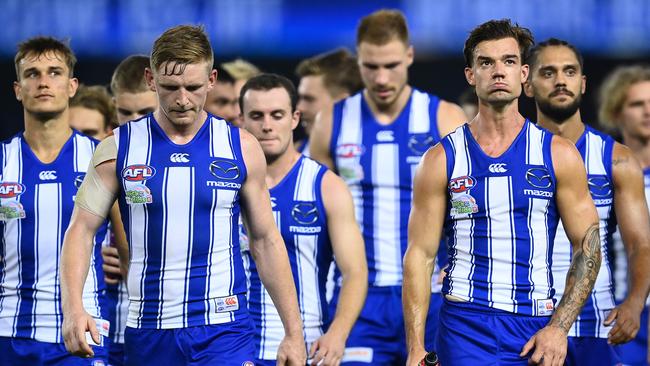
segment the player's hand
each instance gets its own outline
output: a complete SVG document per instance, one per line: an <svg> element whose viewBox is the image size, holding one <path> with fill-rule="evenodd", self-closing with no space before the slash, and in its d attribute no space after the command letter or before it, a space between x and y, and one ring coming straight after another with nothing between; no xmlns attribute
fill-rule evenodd
<svg viewBox="0 0 650 366"><path fill-rule="evenodd" d="M103 246L101 250L103 262L102 269L103 267L105 283L113 285L118 284L121 279L120 262L118 252L116 247Z"/></svg>
<svg viewBox="0 0 650 366"><path fill-rule="evenodd" d="M277 361L276 365L281 366L302 366L306 365L307 359L306 354L305 343L301 333L299 336L285 336L279 346L277 356Z"/></svg>
<svg viewBox="0 0 650 366"><path fill-rule="evenodd" d="M532 350L533 352L529 359L529 364L537 364L547 366L563 366L567 351L567 334L564 330L557 326L546 326L533 335L523 347L520 357L526 357Z"/></svg>
<svg viewBox="0 0 650 366"><path fill-rule="evenodd" d="M313 360L310 365L314 366L318 365L329 366L336 366L340 365L345 349L346 337L328 331L314 342L311 345L308 358Z"/></svg>
<svg viewBox="0 0 650 366"><path fill-rule="evenodd" d="M643 304L640 306L634 304L627 300L612 310L604 322L605 327L615 323L608 335L608 343L615 345L628 342L636 336L640 328L640 314L643 308Z"/></svg>
<svg viewBox="0 0 650 366"><path fill-rule="evenodd" d="M64 314L63 325L63 336L66 349L72 354L81 357L93 357L94 353L91 347L86 340L86 332L89 331L93 340L96 343L100 343L100 336L94 318L83 310L69 314Z"/></svg>
<svg viewBox="0 0 650 366"><path fill-rule="evenodd" d="M420 362L424 359L427 353L424 349L422 349L418 350L409 352L406 365L409 366L418 366Z"/></svg>

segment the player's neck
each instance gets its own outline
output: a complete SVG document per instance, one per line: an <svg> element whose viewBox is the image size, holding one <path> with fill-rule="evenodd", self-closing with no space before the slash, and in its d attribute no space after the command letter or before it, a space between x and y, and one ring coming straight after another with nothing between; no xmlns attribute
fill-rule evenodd
<svg viewBox="0 0 650 366"><path fill-rule="evenodd" d="M266 184L269 189L274 187L284 179L299 159L301 155L298 151L295 150L292 143L290 143L286 151L281 155L272 161L267 160Z"/></svg>
<svg viewBox="0 0 650 366"><path fill-rule="evenodd" d="M183 145L189 143L197 133L207 118L207 113L202 109L196 120L191 123L185 124L175 124L170 121L159 107L153 114L155 119L171 141L179 145Z"/></svg>
<svg viewBox="0 0 650 366"><path fill-rule="evenodd" d="M67 107L63 112L49 119L43 120L32 114L26 111L24 112L25 130L23 135L27 143L32 151L40 161L47 164L55 160L64 145L72 134L72 130L69 126L69 112Z"/></svg>
<svg viewBox="0 0 650 366"><path fill-rule="evenodd" d="M623 131L623 143L629 147L635 157L639 162L642 168L645 169L650 167L650 139L645 139L632 136L628 134Z"/></svg>
<svg viewBox="0 0 650 366"><path fill-rule="evenodd" d="M518 111L517 100L502 108L494 108L486 104L479 103L479 112L475 118L469 123L471 133L482 149L488 156L497 157L504 153L510 146L523 127L525 119Z"/></svg>
<svg viewBox="0 0 650 366"><path fill-rule="evenodd" d="M393 103L383 106L377 105L368 95L366 89L362 94L374 117L379 124L386 125L392 124L397 118L405 107L411 95L412 90L411 86L407 84L401 91Z"/></svg>
<svg viewBox="0 0 650 366"><path fill-rule="evenodd" d="M570 140L575 144L580 138L584 132L585 126L581 119L580 112L578 111L566 120L562 121L556 121L538 110L537 115L537 121L538 125L548 130L554 134L561 136Z"/></svg>

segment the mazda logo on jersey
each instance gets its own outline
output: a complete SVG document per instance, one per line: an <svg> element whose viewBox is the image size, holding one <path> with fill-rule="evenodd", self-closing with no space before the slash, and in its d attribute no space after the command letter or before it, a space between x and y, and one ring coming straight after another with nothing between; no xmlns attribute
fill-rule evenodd
<svg viewBox="0 0 650 366"><path fill-rule="evenodd" d="M527 182L534 187L539 188L547 188L551 187L552 183L551 176L547 168L539 167L537 168L531 168L526 171L525 177Z"/></svg>
<svg viewBox="0 0 650 366"><path fill-rule="evenodd" d="M234 162L230 160L221 159L217 159L210 164L209 169L212 175L220 179L229 180L234 180L240 177L240 170L238 166Z"/></svg>
<svg viewBox="0 0 650 366"><path fill-rule="evenodd" d="M13 198L18 196L24 193L25 187L23 184L15 182L2 182L0 185L0 198L6 199L9 198Z"/></svg>
<svg viewBox="0 0 650 366"><path fill-rule="evenodd" d="M319 216L317 208L314 202L302 202L294 205L291 211L291 214L294 220L299 223L305 225L310 225L316 222Z"/></svg>
<svg viewBox="0 0 650 366"><path fill-rule="evenodd" d="M153 167L146 165L130 165L123 169L122 174L123 178L128 181L145 181L151 178L155 175L156 171Z"/></svg>
<svg viewBox="0 0 650 366"><path fill-rule="evenodd" d="M609 196L612 192L610 183L607 177L603 175L599 175L593 176L588 177L588 185L592 196L597 197L605 197Z"/></svg>
<svg viewBox="0 0 650 366"><path fill-rule="evenodd" d="M433 145L434 141L433 137L427 134L414 134L409 138L408 145L409 149L416 155L422 155Z"/></svg>
<svg viewBox="0 0 650 366"><path fill-rule="evenodd" d="M74 186L78 189L80 188L83 181L85 177L85 174L81 174L77 176L74 181Z"/></svg>

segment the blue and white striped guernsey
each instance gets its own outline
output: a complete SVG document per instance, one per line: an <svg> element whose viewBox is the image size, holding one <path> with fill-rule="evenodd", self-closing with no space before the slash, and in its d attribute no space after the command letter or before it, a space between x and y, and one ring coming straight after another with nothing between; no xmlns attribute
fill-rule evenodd
<svg viewBox="0 0 650 366"><path fill-rule="evenodd" d="M402 286L402 259L407 247L407 229L412 197L412 183L416 168L426 150L440 140L437 122L439 98L413 89L409 101L394 122L388 125L380 125L374 117L361 92L336 104L333 113L333 125L330 154L333 158L336 170L349 186L355 205L355 214L364 238L369 274L369 284L376 286Z"/></svg>
<svg viewBox="0 0 650 366"><path fill-rule="evenodd" d="M583 308L581 313L567 335L575 337L593 337L606 338L611 327L605 327L603 323L609 313L615 306L613 290L612 255L612 236L616 229L616 219L613 209L614 187L612 175L612 155L615 142L611 137L595 130L589 126L585 126L585 131L575 145L585 162L590 192L597 209L599 217L602 263L594 287ZM570 267L572 247L560 222L556 237L553 256L553 264L552 268L556 292L555 298L559 301L564 293L566 277Z"/></svg>
<svg viewBox="0 0 650 366"><path fill-rule="evenodd" d="M449 271L443 283L443 293L471 302L507 312L536 316L552 315L553 309L553 282L551 274L551 260L554 238L559 218L555 200L556 181L551 156L551 134L526 121L512 144L500 157L494 158L485 154L472 135L468 125L463 126L443 139L442 144L446 154L449 185L445 232L448 239Z"/></svg>
<svg viewBox="0 0 650 366"><path fill-rule="evenodd" d="M115 130L117 149L116 173L122 189L118 199L130 249L130 263L128 285L130 305L127 326L135 328L166 329L224 323L247 317L246 280L239 247L238 224L240 209L240 189L247 176L241 149L239 130L228 123L210 115L191 141L182 146L173 143L150 114L139 120L130 122Z"/></svg>
<svg viewBox="0 0 650 366"><path fill-rule="evenodd" d="M97 141L74 131L55 160L45 165L34 155L21 133L3 143L0 153L0 228L2 235L0 250L0 337L25 338L52 343L62 343L62 317L59 266L64 235L73 211L75 196L91 160ZM96 236L89 269L82 295L84 309L95 318L105 318L104 299L103 295L104 285L101 257L101 243L106 233L106 225L102 225Z"/></svg>
<svg viewBox="0 0 650 366"><path fill-rule="evenodd" d="M298 297L301 316L304 326L305 341L308 346L323 334L323 326L327 321L327 306L325 289L328 271L333 258L331 244L329 239L326 214L323 203L321 189L323 176L328 169L307 157L302 156L282 181L270 190L274 217L286 245ZM278 347L284 336L284 331L280 317L267 291L261 282L254 262L250 256L250 252L246 251L245 262L249 270L250 285L249 290L249 309L255 324L255 338L257 358L275 361Z"/></svg>

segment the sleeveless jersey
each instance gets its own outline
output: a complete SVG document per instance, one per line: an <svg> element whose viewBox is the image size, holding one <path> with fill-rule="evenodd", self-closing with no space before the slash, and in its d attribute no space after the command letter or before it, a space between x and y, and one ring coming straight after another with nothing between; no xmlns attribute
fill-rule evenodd
<svg viewBox="0 0 650 366"><path fill-rule="evenodd" d="M613 275L611 271L612 256L609 249L612 248L612 236L616 226L616 220L613 209L614 187L612 175L612 154L615 141L609 136L597 131L589 126L585 126L585 131L577 142L576 147L580 153L585 163L590 193L598 211L602 261L594 287L583 308L568 334L574 337L595 337L606 338L611 327L605 327L603 323L609 313L615 306L613 294ZM560 222L554 246L553 261L552 268L556 292L555 299L559 302L564 293L567 274L569 270L573 251L568 238Z"/></svg>
<svg viewBox="0 0 650 366"><path fill-rule="evenodd" d="M494 158L485 154L471 133L468 125L463 126L443 139L442 144L446 155L449 186L446 218L444 228L448 240L449 270L443 284L442 292L473 303L512 313L539 316L551 315L554 309L551 264L554 237L559 217L555 200L556 181L551 156L551 134L526 121L510 147L499 157Z"/></svg>
<svg viewBox="0 0 650 366"><path fill-rule="evenodd" d="M437 121L439 98L413 89L409 101L394 122L388 125L380 125L374 117L361 92L337 103L333 111L333 126L330 152L337 172L346 181L353 196L356 217L364 238L369 274L369 284L375 286L402 286L402 260L407 247L407 228L411 205L413 177L423 154L440 140Z"/></svg>
<svg viewBox="0 0 650 366"><path fill-rule="evenodd" d="M287 250L298 297L301 316L304 326L305 341L308 346L323 334L323 326L327 320L326 283L328 271L333 258L333 254L328 232L327 219L322 197L322 179L327 170L324 166L306 157L302 156L281 182L270 190L274 218L284 240ZM284 331L280 317L268 293L262 284L254 262L250 256L250 252L246 251L245 262L248 268L250 281L249 296L249 309L255 325L256 352L258 359L275 360L279 345L284 336Z"/></svg>
<svg viewBox="0 0 650 366"><path fill-rule="evenodd" d="M130 264L127 284L130 302L127 326L135 328L166 329L224 323L247 317L246 292L246 280L239 247L238 224L240 209L240 189L246 178L246 169L241 150L239 130L226 122L209 115L193 139L185 145L174 144L151 115L130 122L114 130L117 148L116 175L122 187L118 199L130 250Z"/></svg>
<svg viewBox="0 0 650 366"><path fill-rule="evenodd" d="M72 215L76 193L82 182L98 141L74 131L54 161L47 164L42 163L31 150L21 133L2 144L0 175L0 229L2 236L0 251L0 337L27 338L49 343L63 343L60 280L60 265L64 235ZM104 302L104 283L101 258L101 243L106 233L106 224L100 227L95 237L89 268L82 295L85 310L95 318L101 318Z"/></svg>

